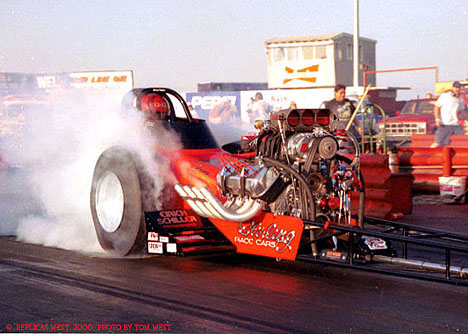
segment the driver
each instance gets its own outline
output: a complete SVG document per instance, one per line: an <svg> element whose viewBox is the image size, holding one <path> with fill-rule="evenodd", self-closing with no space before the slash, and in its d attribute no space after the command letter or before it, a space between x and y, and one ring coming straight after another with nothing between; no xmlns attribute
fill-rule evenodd
<svg viewBox="0 0 468 334"><path fill-rule="evenodd" d="M141 102L141 108L145 115L147 120L151 121L158 120L167 121L169 118L170 107L168 102L165 97L159 94L148 94L143 96Z"/></svg>

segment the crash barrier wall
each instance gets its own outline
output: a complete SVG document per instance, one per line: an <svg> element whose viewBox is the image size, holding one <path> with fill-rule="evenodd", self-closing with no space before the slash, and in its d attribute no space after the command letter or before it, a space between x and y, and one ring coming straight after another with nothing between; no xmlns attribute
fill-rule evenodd
<svg viewBox="0 0 468 334"><path fill-rule="evenodd" d="M413 134L411 138L411 143L410 147L421 148L425 148L423 147L429 148L434 141L434 135ZM449 147L453 147L468 148L468 135L452 135L450 138L450 142Z"/></svg>
<svg viewBox="0 0 468 334"><path fill-rule="evenodd" d="M458 176L468 176L468 136L464 135L455 135L451 136L451 141L448 146L437 148L429 148L434 141L434 135L413 135L411 146L407 148L399 148L397 153L392 159L391 168L401 173L410 174L414 177L414 181L413 188L434 191L439 191L439 177Z"/></svg>
<svg viewBox="0 0 468 334"><path fill-rule="evenodd" d="M402 214L412 214L412 184L413 178L411 174L396 173L392 173L389 168L389 162L388 155L382 154L366 154L361 156L361 170L365 184L365 215L379 218L392 219L400 218Z"/></svg>

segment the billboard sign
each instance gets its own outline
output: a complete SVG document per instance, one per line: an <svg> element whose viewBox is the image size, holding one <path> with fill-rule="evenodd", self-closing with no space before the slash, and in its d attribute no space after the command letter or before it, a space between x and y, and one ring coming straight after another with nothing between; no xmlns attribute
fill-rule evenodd
<svg viewBox="0 0 468 334"><path fill-rule="evenodd" d="M95 71L91 72L75 72L69 73L70 78L72 78L72 86L76 88L85 90L89 92L119 94L122 96L133 88L133 75L132 71Z"/></svg>
<svg viewBox="0 0 468 334"><path fill-rule="evenodd" d="M198 118L204 119L211 123L218 124L225 123L234 118L239 118L241 105L240 96L240 92L238 91L234 92L224 91L222 92L186 93L186 99L187 103L191 104L198 116Z"/></svg>

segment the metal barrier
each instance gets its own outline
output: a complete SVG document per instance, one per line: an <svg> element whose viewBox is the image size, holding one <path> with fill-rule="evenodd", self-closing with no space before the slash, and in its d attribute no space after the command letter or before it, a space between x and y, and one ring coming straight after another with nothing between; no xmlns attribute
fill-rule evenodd
<svg viewBox="0 0 468 334"><path fill-rule="evenodd" d="M379 106L374 104L370 104L365 106L362 112L361 125L361 146L362 152L365 152L365 139L369 139L370 147L369 151L374 154L377 150L373 143L374 139L382 138L383 144L383 152L385 155L387 151L386 144L385 117L383 109ZM384 124L383 135L373 135L372 130L374 119L373 115L374 107L375 107L381 112ZM371 86L369 83L365 89L361 97L359 102L351 116L345 128L346 131L349 131L358 113L362 107ZM368 130L368 134L366 136L365 132L366 128ZM370 119L368 116L369 112L371 114ZM377 141L374 143L377 144Z"/></svg>
<svg viewBox="0 0 468 334"><path fill-rule="evenodd" d="M385 125L386 117L384 110L378 105L374 104L369 105L365 106L362 112L361 125L360 123L361 135L361 148L364 153L365 149L366 138L369 145L369 149L370 153L376 153L377 149L377 145L381 140L382 146L382 151L385 155L387 153L386 136L386 129ZM382 116L382 121L384 125L383 129L382 134L374 134L373 131L374 124L376 121L374 118L374 109L378 110Z"/></svg>
<svg viewBox="0 0 468 334"><path fill-rule="evenodd" d="M435 191L439 189L439 177L444 176L468 176L468 136L464 135L457 135L451 136L451 142L449 146L438 148L432 148L428 147L434 142L434 135L413 135L411 147L403 148L399 148L394 158L392 166L401 173L409 174L414 177L414 187L416 188Z"/></svg>

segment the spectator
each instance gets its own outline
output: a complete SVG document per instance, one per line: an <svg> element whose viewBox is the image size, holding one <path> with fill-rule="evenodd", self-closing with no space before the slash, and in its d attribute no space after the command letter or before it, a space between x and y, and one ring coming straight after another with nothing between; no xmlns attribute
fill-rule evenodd
<svg viewBox="0 0 468 334"><path fill-rule="evenodd" d="M459 121L457 113L465 110L465 105L461 97L459 96L461 85L458 81L455 81L452 86L451 90L441 94L435 103L434 106L435 123L437 127L435 134L435 140L431 147L434 148L448 145L450 142L450 136L454 134L457 135L463 135L464 133Z"/></svg>
<svg viewBox="0 0 468 334"><path fill-rule="evenodd" d="M322 106L330 110L334 116L336 128L345 128L355 110L355 106L353 104L350 100L346 98L346 87L343 85L337 84L334 89L334 98L331 100L323 102ZM351 127L353 134L358 135L357 129L359 128L359 124L356 117L353 122L353 127L355 128Z"/></svg>
<svg viewBox="0 0 468 334"><path fill-rule="evenodd" d="M261 92L257 92L253 100L251 112L251 120L262 119L262 120L269 119L271 111L272 111L272 107L270 104L263 100L263 96Z"/></svg>
<svg viewBox="0 0 468 334"><path fill-rule="evenodd" d="M297 105L295 101L291 101L289 108L292 109L297 109Z"/></svg>
<svg viewBox="0 0 468 334"><path fill-rule="evenodd" d="M219 124L226 123L230 121L234 118L237 113L237 106L233 105L228 97L225 97L222 102L214 107L210 112L209 116L208 121L213 124Z"/></svg>

